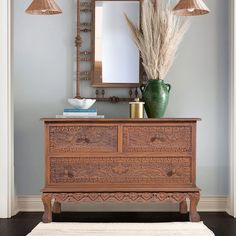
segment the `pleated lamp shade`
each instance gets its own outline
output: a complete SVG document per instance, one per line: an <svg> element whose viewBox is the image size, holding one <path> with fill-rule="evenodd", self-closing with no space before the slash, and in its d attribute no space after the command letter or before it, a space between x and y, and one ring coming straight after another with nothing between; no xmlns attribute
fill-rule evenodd
<svg viewBox="0 0 236 236"><path fill-rule="evenodd" d="M51 15L58 14L62 13L62 11L59 6L58 6L54 0L33 0L33 1L30 5L25 11L26 13L36 15Z"/></svg>
<svg viewBox="0 0 236 236"><path fill-rule="evenodd" d="M183 16L192 16L203 15L209 13L210 11L209 9L203 1L204 0L180 0L178 4L177 4L173 10L175 13L175 14Z"/></svg>

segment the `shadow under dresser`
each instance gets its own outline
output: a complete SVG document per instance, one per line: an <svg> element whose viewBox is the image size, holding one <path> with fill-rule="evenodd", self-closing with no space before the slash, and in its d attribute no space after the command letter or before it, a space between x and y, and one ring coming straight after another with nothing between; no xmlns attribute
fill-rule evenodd
<svg viewBox="0 0 236 236"><path fill-rule="evenodd" d="M52 222L52 212L61 213L61 203L68 202L131 202L141 203L156 202L170 202L179 203L181 213L188 213L186 199L190 199L190 220L197 223L200 219L197 209L197 205L200 198L200 191L196 184L196 122L201 119L190 118L182 119L178 118L158 119L110 119L48 118L43 118L45 129L45 185L42 191L42 199L44 206L43 222Z"/></svg>

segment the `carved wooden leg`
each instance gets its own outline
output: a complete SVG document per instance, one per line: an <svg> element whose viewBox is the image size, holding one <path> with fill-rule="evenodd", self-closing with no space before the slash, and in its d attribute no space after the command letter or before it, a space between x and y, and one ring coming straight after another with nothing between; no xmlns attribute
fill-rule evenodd
<svg viewBox="0 0 236 236"><path fill-rule="evenodd" d="M190 197L190 221L193 222L199 222L200 220L200 216L197 211L197 205L199 201L200 197L200 194L198 193L191 193L189 197Z"/></svg>
<svg viewBox="0 0 236 236"><path fill-rule="evenodd" d="M44 207L44 213L42 219L43 223L48 223L52 222L52 211L51 207L52 209L51 204L51 194L49 194L43 193L42 196L42 200Z"/></svg>
<svg viewBox="0 0 236 236"><path fill-rule="evenodd" d="M179 207L179 211L181 214L185 214L189 211L188 210L186 199L184 201L180 202Z"/></svg>
<svg viewBox="0 0 236 236"><path fill-rule="evenodd" d="M61 213L61 203L54 201L53 208L53 213L57 214Z"/></svg>

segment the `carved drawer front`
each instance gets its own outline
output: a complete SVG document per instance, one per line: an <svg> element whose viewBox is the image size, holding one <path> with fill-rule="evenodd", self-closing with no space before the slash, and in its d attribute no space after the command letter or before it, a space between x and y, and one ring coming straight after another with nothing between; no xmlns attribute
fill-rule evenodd
<svg viewBox="0 0 236 236"><path fill-rule="evenodd" d="M118 157L114 158L110 157L76 157L74 158L70 157L66 158L62 157L50 157L50 184L69 184L69 183L81 186L100 187L105 186L109 188L126 186L130 187L137 186L135 187L161 186L178 186L189 185L192 183L191 176L191 171L192 167L191 162L191 158L185 157L165 157L161 158L149 157Z"/></svg>
<svg viewBox="0 0 236 236"><path fill-rule="evenodd" d="M190 154L192 151L192 126L148 126L144 127L140 126L129 126L123 128L123 150L126 152L154 152L158 154L182 154L186 153Z"/></svg>
<svg viewBox="0 0 236 236"><path fill-rule="evenodd" d="M117 152L118 145L117 142L117 126L49 126L49 153L86 153Z"/></svg>

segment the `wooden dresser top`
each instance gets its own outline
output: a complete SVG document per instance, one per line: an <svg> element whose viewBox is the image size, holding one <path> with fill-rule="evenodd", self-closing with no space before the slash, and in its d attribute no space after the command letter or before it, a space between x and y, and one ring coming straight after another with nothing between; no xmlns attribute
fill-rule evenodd
<svg viewBox="0 0 236 236"><path fill-rule="evenodd" d="M52 123L50 122L57 123L65 122L68 123L72 122L87 123L105 123L103 122L112 123L154 123L159 122L163 123L168 122L194 122L202 120L199 118L166 118L156 119L144 118L140 119L122 118L42 118L40 119L46 123Z"/></svg>

